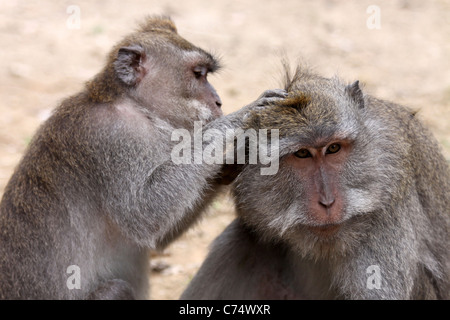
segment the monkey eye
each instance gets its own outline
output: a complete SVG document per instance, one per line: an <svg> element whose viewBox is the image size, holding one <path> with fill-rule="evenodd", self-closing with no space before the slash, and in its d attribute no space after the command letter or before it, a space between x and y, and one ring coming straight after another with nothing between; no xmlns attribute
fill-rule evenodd
<svg viewBox="0 0 450 320"><path fill-rule="evenodd" d="M200 78L206 76L208 72L208 69L206 67L198 66L193 69L194 76L197 78Z"/></svg>
<svg viewBox="0 0 450 320"><path fill-rule="evenodd" d="M333 144L329 146L326 151L326 154L331 154L336 153L340 150L341 146L338 144Z"/></svg>
<svg viewBox="0 0 450 320"><path fill-rule="evenodd" d="M310 152L306 149L301 149L294 153L295 156L299 158L307 158L312 156Z"/></svg>

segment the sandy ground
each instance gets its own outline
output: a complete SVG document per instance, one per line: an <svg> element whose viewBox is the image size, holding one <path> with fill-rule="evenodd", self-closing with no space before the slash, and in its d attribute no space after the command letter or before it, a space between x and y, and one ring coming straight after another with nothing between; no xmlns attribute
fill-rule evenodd
<svg viewBox="0 0 450 320"><path fill-rule="evenodd" d="M223 99L225 113L229 113L252 101L265 89L279 87L281 71L280 57L284 55L294 61L301 59L326 76L338 74L349 82L358 79L365 84L365 90L379 97L405 104L419 110L421 118L428 124L443 147L446 157L450 160L450 0L410 1L257 0L203 1L196 0L172 1L30 1L0 0L0 130L0 195L36 129L61 99L80 90L85 82L101 69L107 51L146 14L169 14L176 23L180 34L192 42L219 55L225 67L219 75L209 78ZM205 218L185 235L152 259L151 299L177 299L204 259L209 244L233 218L233 206L229 197L225 195L215 202ZM370 28L376 22L372 5L379 9L380 30ZM73 11L67 12L69 5L78 5L80 15L77 21Z"/></svg>

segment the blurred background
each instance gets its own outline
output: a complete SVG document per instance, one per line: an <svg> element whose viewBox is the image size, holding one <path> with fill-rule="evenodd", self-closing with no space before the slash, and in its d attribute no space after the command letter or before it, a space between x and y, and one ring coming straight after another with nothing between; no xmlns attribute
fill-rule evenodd
<svg viewBox="0 0 450 320"><path fill-rule="evenodd" d="M225 115L256 99L263 90L281 87L281 57L287 56L294 66L297 61L305 62L323 75L329 77L337 75L349 82L359 79L365 86L365 91L378 97L407 105L419 111L419 116L431 129L442 146L445 156L450 160L450 0L335 1L331 0L246 0L122 1L34 1L0 0L0 195L35 131L62 99L80 90L86 81L100 71L107 53L114 44L148 14L170 15L176 24L180 34L193 43L218 55L224 66L223 71L209 78L222 98ZM151 299L177 299L200 265L211 242L233 218L234 210L229 196L225 193L213 205L203 220L163 252L153 253L151 276Z"/></svg>

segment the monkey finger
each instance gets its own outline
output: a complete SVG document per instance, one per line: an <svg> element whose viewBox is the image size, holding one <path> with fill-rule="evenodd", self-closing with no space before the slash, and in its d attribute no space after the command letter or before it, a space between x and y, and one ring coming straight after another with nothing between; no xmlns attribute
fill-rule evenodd
<svg viewBox="0 0 450 320"><path fill-rule="evenodd" d="M265 98L286 98L288 95L287 91L283 89L275 89L271 90L267 90L262 93L258 99L259 100Z"/></svg>
<svg viewBox="0 0 450 320"><path fill-rule="evenodd" d="M269 107L275 104L279 101L283 99L284 98L263 98L258 100L252 104L243 108L242 110L243 114L242 120L245 121L249 118L252 112L261 112L265 110Z"/></svg>
<svg viewBox="0 0 450 320"><path fill-rule="evenodd" d="M257 104L254 108L254 110L266 109L264 108L267 106L269 106L275 104L280 101L284 99L286 97L269 97L271 98L265 97L267 98L262 98L258 100L257 99Z"/></svg>

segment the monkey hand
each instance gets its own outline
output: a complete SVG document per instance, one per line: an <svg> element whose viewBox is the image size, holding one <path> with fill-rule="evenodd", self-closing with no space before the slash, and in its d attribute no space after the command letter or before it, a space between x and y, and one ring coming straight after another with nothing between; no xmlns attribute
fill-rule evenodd
<svg viewBox="0 0 450 320"><path fill-rule="evenodd" d="M283 89L274 89L272 90L267 90L262 93L254 102L242 108L242 109L236 112L242 112L242 119L244 123L248 119L252 112L256 111L261 111L266 108L281 100L286 98L288 95L287 91Z"/></svg>
<svg viewBox="0 0 450 320"><path fill-rule="evenodd" d="M267 90L262 93L255 101L232 113L226 117L237 127L242 128L249 118L252 113L255 112L261 111L279 101L286 98L288 95L287 91L283 89L275 89L273 90Z"/></svg>

